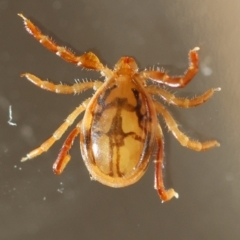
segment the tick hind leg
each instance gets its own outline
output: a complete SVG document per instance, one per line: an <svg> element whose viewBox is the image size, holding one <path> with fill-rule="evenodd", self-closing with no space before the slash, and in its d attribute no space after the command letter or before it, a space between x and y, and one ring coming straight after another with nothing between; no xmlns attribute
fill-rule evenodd
<svg viewBox="0 0 240 240"><path fill-rule="evenodd" d="M167 125L169 130L173 133L174 136L180 143L182 145L196 151L202 151L207 150L211 148L220 146L220 144L216 141L215 140L203 142L192 140L186 135L179 130L176 122L171 115L165 108L162 104L156 101L154 102L157 112L158 113L162 115Z"/></svg>
<svg viewBox="0 0 240 240"><path fill-rule="evenodd" d="M84 111L85 111L86 107L88 104L90 100L91 99L87 99L69 115L63 124L54 132L52 136L43 143L37 148L32 151L25 156L27 157L22 158L21 161L23 162L30 159L34 158L39 155L40 155L44 152L48 151L49 148L58 140L59 140L66 131L68 127L72 125L72 124L79 115Z"/></svg>
<svg viewBox="0 0 240 240"><path fill-rule="evenodd" d="M159 132L157 140L157 154L155 164L155 172L154 187L158 192L159 195L163 202L171 200L174 197L178 198L179 197L178 193L173 190L175 189L171 189L165 190L165 189L163 181L163 176L162 172L163 164L163 158L164 148L162 131L159 125Z"/></svg>
<svg viewBox="0 0 240 240"><path fill-rule="evenodd" d="M61 174L64 169L69 161L70 161L71 155L70 157L69 153L68 153L75 139L80 133L80 128L81 122L75 127L77 128L74 128L65 141L55 162L53 166L53 170L55 174Z"/></svg>
<svg viewBox="0 0 240 240"><path fill-rule="evenodd" d="M196 74L198 70L198 64L199 66L198 60L198 56L197 52L199 49L199 47L197 47L195 48L189 52L189 66L187 70L183 76L177 77L172 77L170 76L166 73L162 71L144 71L140 73L140 77L141 76L145 79L149 79L158 83L168 85L166 86L175 87L185 87L193 78Z"/></svg>
<svg viewBox="0 0 240 240"><path fill-rule="evenodd" d="M195 107L204 103L211 98L214 93L214 92L219 91L222 89L220 88L213 88L206 91L206 92L199 96L197 96L191 99L185 98L178 98L173 94L163 89L156 86L149 86L147 87L146 88L147 92L152 95L158 95L168 103L171 104L173 104L179 107L186 108Z"/></svg>
<svg viewBox="0 0 240 240"><path fill-rule="evenodd" d="M86 53L80 56L77 56L65 47L59 46L52 40L47 36L42 34L40 30L29 20L24 16L22 14L18 14L23 20L27 31L45 47L59 56L66 61L78 65L76 66L81 66L85 68L91 69L99 71L107 72L107 68L103 66L103 65L95 54L91 52Z"/></svg>
<svg viewBox="0 0 240 240"><path fill-rule="evenodd" d="M92 88L95 90L97 90L103 83L100 81L95 81L81 82L71 85L55 84L50 82L46 80L42 80L32 74L29 73L25 73L21 75L21 77L25 77L34 84L39 87L45 90L53 92L60 94L75 94L80 93L91 88Z"/></svg>

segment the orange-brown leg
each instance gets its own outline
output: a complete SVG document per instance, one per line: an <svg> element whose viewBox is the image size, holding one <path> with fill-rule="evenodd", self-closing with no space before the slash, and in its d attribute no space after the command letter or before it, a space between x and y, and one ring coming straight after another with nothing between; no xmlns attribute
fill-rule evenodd
<svg viewBox="0 0 240 240"><path fill-rule="evenodd" d="M67 164L70 160L71 156L68 153L75 139L80 132L80 126L81 122L75 127L77 128L74 128L65 141L55 162L53 165L53 170L55 174L61 174L65 168Z"/></svg>
<svg viewBox="0 0 240 240"><path fill-rule="evenodd" d="M22 158L21 161L23 162L27 160L31 159L43 153L44 152L48 151L48 150L56 141L60 139L67 129L84 110L85 112L86 107L88 104L90 100L91 99L87 99L69 115L63 124L54 132L52 136L37 148L32 151L25 156L27 157Z"/></svg>
<svg viewBox="0 0 240 240"><path fill-rule="evenodd" d="M158 95L168 103L171 104L173 104L179 107L185 108L194 107L200 105L204 103L210 98L211 98L214 93L214 92L219 91L222 89L220 88L214 88L210 89L203 94L192 99L182 98L178 98L173 94L172 94L161 88L154 86L150 86L146 87L147 92L152 95Z"/></svg>
<svg viewBox="0 0 240 240"><path fill-rule="evenodd" d="M158 192L159 195L163 202L171 200L174 197L178 198L179 197L178 193L173 190L175 189L170 189L166 190L164 186L163 179L162 169L163 167L163 162L164 148L162 131L159 125L159 135L157 139L157 154L155 164L155 170L154 187Z"/></svg>
<svg viewBox="0 0 240 240"><path fill-rule="evenodd" d="M86 53L81 56L77 56L72 53L71 51L64 47L60 46L59 46L47 36L42 34L40 30L29 20L24 16L22 14L18 14L23 20L27 31L45 47L59 56L66 61L78 65L76 66L81 66L85 68L101 71L103 75L107 75L110 71L109 69L103 66L103 65L95 54L91 52Z"/></svg>
<svg viewBox="0 0 240 240"><path fill-rule="evenodd" d="M167 125L169 130L172 132L175 137L180 143L181 145L189 148L196 151L202 151L207 150L211 148L221 146L219 145L221 144L214 140L211 141L201 142L189 139L189 137L187 136L178 129L178 125L177 124L171 115L165 108L162 104L156 101L154 102L157 112L158 113L162 115Z"/></svg>
<svg viewBox="0 0 240 240"><path fill-rule="evenodd" d="M140 73L140 76L144 78L145 79L149 79L161 84L164 84L171 87L185 87L192 79L196 74L198 70L198 56L197 52L199 49L199 47L197 47L195 48L189 52L189 60L190 60L188 69L183 76L177 77L171 77L166 73L162 71L144 71Z"/></svg>
<svg viewBox="0 0 240 240"><path fill-rule="evenodd" d="M34 84L39 87L45 90L53 92L60 94L76 94L86 90L92 88L95 90L97 90L103 83L104 82L98 81L81 82L71 85L72 86L60 84L54 84L46 80L42 80L39 78L29 73L25 73L21 75L21 77L25 77Z"/></svg>

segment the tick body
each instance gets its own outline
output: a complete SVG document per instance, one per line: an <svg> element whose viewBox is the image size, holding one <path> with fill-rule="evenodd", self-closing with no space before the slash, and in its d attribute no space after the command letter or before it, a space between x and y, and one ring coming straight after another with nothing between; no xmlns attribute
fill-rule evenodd
<svg viewBox="0 0 240 240"><path fill-rule="evenodd" d="M123 187L131 184L135 182L142 176L145 171L155 144L157 125L157 119L153 102L144 89L133 76L120 75L110 79L99 89L93 97L85 113L82 124L81 146L83 158L89 171L93 178L108 186L117 187Z"/></svg>
<svg viewBox="0 0 240 240"><path fill-rule="evenodd" d="M26 155L21 161L31 159L47 151L63 134L81 113L85 111L82 121L79 122L66 139L52 168L56 174L60 174L70 159L69 151L76 137L80 134L80 146L83 159L92 179L111 187L124 187L132 184L139 180L145 172L154 152L156 152L154 186L163 202L179 196L173 189L165 190L162 174L163 156L163 134L157 119L157 114L162 115L169 129L180 143L184 146L197 151L202 151L221 145L215 140L203 142L192 140L179 130L178 126L172 116L160 102L154 100L154 96L159 96L168 103L185 108L197 106L207 101L219 88L209 90L200 96L191 99L180 99L163 89L162 85L181 88L186 86L196 74L198 69L198 47L189 52L190 64L188 69L182 77L171 77L161 70L139 71L134 59L130 57L123 57L118 61L113 70L106 67L100 62L96 55L91 52L86 53L81 56L77 56L65 48L58 46L49 38L41 33L37 27L21 14L18 14L24 21L27 31L32 35L44 46L65 60L78 66L98 71L105 77L105 81L92 81L74 84L70 86L60 84L56 85L41 79L29 73L21 74L40 88L60 94L76 94L92 88L96 91L93 97L84 101L68 116L63 124L54 132L52 136L37 148ZM147 80L157 83L150 85Z"/></svg>

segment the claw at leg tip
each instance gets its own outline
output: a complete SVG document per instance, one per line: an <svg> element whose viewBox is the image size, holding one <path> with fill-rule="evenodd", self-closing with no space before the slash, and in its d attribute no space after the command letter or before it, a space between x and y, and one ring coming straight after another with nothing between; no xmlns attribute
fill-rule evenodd
<svg viewBox="0 0 240 240"><path fill-rule="evenodd" d="M17 15L25 20L26 18L22 15L24 14L18 13Z"/></svg>
<svg viewBox="0 0 240 240"><path fill-rule="evenodd" d="M164 203L172 199L172 197L175 197L177 200L179 198L179 194L178 193L174 191L173 196L169 199L164 201L163 199L161 203Z"/></svg>
<svg viewBox="0 0 240 240"><path fill-rule="evenodd" d="M24 162L28 160L30 158L26 157L23 157L21 160L21 162Z"/></svg>
<svg viewBox="0 0 240 240"><path fill-rule="evenodd" d="M176 191L174 194L174 197L178 199L179 197L179 195Z"/></svg>
<svg viewBox="0 0 240 240"><path fill-rule="evenodd" d="M196 47L191 51L199 51L200 49L200 47Z"/></svg>

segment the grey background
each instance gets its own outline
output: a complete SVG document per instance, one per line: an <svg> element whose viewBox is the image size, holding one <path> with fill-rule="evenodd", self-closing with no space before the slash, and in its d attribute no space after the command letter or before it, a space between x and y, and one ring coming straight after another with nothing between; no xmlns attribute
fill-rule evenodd
<svg viewBox="0 0 240 240"><path fill-rule="evenodd" d="M0 0L0 239L33 239L37 240L58 239L179 239L200 240L240 239L240 191L239 126L239 78L240 74L239 45L239 22L240 2L236 0L196 1L152 1L139 0L132 1L54 0L29 1L14 1ZM165 182L167 187L173 187L180 193L180 199L162 204L153 188L153 164L151 164L146 174L137 184L121 189L113 189L91 181L81 158L78 141L74 145L71 151L72 159L62 176L55 176L52 172L52 165L66 136L54 145L49 152L29 162L20 163L21 157L47 139L72 110L92 92L76 96L64 96L41 90L18 75L27 71L56 83L63 82L70 84L77 78L98 78L99 74L85 71L65 62L45 49L24 30L23 24L17 13L24 14L61 45L68 46L79 54L90 50L95 52L105 64L112 68L121 55L129 55L136 59L141 69L152 66L158 63L174 75L183 73L187 67L188 51L194 47L199 46L201 67L199 73L187 87L177 91L177 95L183 97L199 94L212 87L221 87L222 91L218 93L207 103L194 109L181 109L169 106L170 110L184 132L193 138L201 140L216 139L221 142L221 147L200 153L182 147L167 130L164 123L160 120L164 129L166 147L165 152ZM13 120L18 126L8 125L10 104L12 107Z"/></svg>

